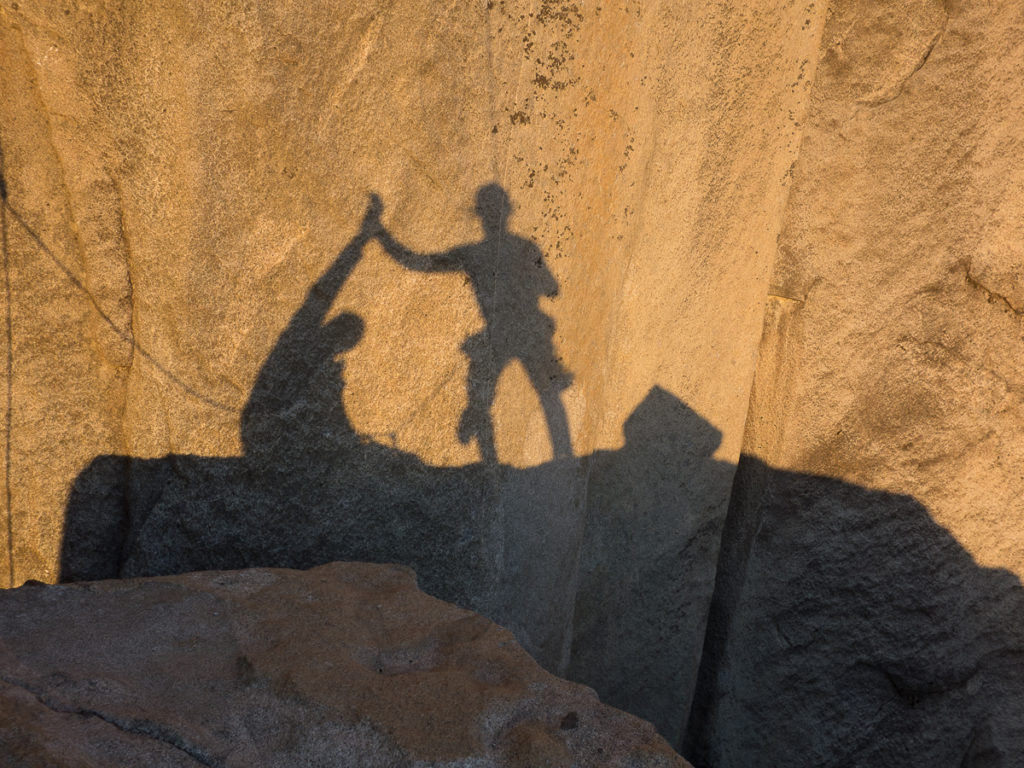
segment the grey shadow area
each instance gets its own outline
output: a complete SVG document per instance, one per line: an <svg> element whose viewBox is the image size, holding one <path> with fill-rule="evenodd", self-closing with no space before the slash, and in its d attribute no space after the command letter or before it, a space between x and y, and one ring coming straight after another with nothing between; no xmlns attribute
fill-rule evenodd
<svg viewBox="0 0 1024 768"><path fill-rule="evenodd" d="M574 618L569 676L594 687L604 701L653 722L672 743L678 743L681 718L689 708L702 647L708 606L715 585L717 557L724 515L723 494L727 492L735 466L712 457L721 442L721 432L669 392L655 386L623 424L624 444L620 449L595 452L583 459L588 475L586 522L580 554L580 573Z"/></svg>
<svg viewBox="0 0 1024 768"><path fill-rule="evenodd" d="M440 260L466 271L465 248L475 249L469 280L529 282L490 317L483 303L504 301L500 292L477 291L489 331L520 335L464 347L469 359L489 360L467 383L473 405L461 436L476 439L484 459L464 467L437 467L357 433L344 409L344 357L363 337L363 319L349 312L329 318L331 305L372 237L411 269L433 269L439 258L410 252L382 229L379 202L372 203L360 230L311 288L263 364L241 417L242 457L99 455L80 473L69 493L61 558L62 582L252 567L306 568L338 560L402 563L416 569L423 590L505 624L544 667L595 688L604 701L651 720L699 768L775 766L1010 766L1024 753L1024 603L1020 582L1008 572L980 567L917 500L818 476L781 471L747 456L737 466L713 458L722 434L674 395L654 386L623 424L623 447L578 457L559 447L561 392L568 375L549 355L552 325L536 318L538 297L551 288L536 246L505 231L506 198L492 190L477 200L486 236L514 243L512 251L477 243L440 254ZM471 390L520 355L532 356L550 383L531 375L545 408L556 457L540 466L519 470L487 455L490 401ZM484 256L531 254L515 268L488 267ZM527 315L526 332L498 316ZM488 205L502 214L487 235Z"/></svg>
<svg viewBox="0 0 1024 768"><path fill-rule="evenodd" d="M574 461L556 460L527 469L481 463L455 468L432 467L410 454L372 443L308 447L273 466L268 455L219 458L185 455L148 459L112 455L98 456L78 477L69 496L61 568L61 581L97 580L252 567L306 568L339 560L400 563L413 567L425 592L479 612L507 627L544 667L595 688L603 700L651 720L670 738L678 739L703 638L703 624L713 582L718 529L714 505L701 501L703 482L731 465L710 460L709 434L717 444L717 431L666 391L654 388L626 423L626 444L617 451L601 451ZM694 476L693 444L708 446L706 472ZM696 429L697 442L678 429Z"/></svg>
<svg viewBox="0 0 1024 768"><path fill-rule="evenodd" d="M835 479L780 470L745 455L738 466L724 532L697 687L682 750L697 768L753 768L779 766L998 768L1024 765L1024 590L1015 574L1003 569L982 567L914 497L869 489Z"/></svg>

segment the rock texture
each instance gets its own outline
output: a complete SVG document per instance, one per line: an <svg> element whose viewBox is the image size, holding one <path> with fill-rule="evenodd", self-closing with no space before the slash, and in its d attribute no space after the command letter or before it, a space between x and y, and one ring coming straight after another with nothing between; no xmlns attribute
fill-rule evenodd
<svg viewBox="0 0 1024 768"><path fill-rule="evenodd" d="M234 456L243 452L239 419L262 367L312 284L357 231L371 190L383 199L383 220L397 240L426 254L477 241L481 237L473 197L485 183L502 184L513 206L510 230L536 244L558 286L538 307L554 321L554 348L573 385L562 393L576 455L621 446L621 426L654 385L663 386L723 430L723 457L736 460L786 172L794 157L814 31L796 9L777 14L771 2L696 17L678 8L626 1L590 6L549 0L442 6L415 0L320 6L282 1L255 9L222 2L203 9L2 2L3 145L12 326L9 580L56 579L65 497L77 473L100 454ZM371 241L330 311L358 313L366 332L348 358L345 400L355 431L369 440L415 454L433 466L462 466L478 460L477 445L456 440L469 362L461 345L484 324L478 298L464 275L409 271ZM526 370L516 361L487 375L499 381L493 416L499 460L517 467L537 466L552 456L547 423ZM557 483L578 486L551 514L570 515L586 481L577 468ZM711 503L723 511L724 485Z"/></svg>
<svg viewBox="0 0 1024 768"><path fill-rule="evenodd" d="M721 553L720 569L697 693L683 753L698 766L850 765L863 766L1019 766L1024 733L1019 712L1024 711L1024 593L1019 578L1009 570L984 568L913 498L868 489L830 478L778 470L748 456L741 461Z"/></svg>
<svg viewBox="0 0 1024 768"><path fill-rule="evenodd" d="M1 0L0 5L0 140L4 175L5 337L3 584L86 575L165 573L201 566L306 565L349 557L414 564L427 587L508 625L551 670L568 668L615 699L603 676L615 652L600 628L608 625L671 695L671 705L621 693L675 739L693 690L731 474L739 450L770 264L812 73L820 16L769 0L697 10L674 3L498 0L486 3L401 2L122 5ZM435 259L515 242L518 273ZM495 184L508 196L501 237L488 239L478 195ZM359 236L371 191L381 198L380 220L399 249ZM657 614L638 617L633 594L651 576L668 590ZM460 431L467 404L487 399L494 390L493 408ZM620 657L612 677L638 686L631 654ZM480 421L493 427L494 456L481 449ZM615 520L613 529L586 531L588 518ZM344 281L331 266L352 246ZM574 620L600 649L572 637ZM581 577L601 599L578 597ZM632 514L657 523L635 532ZM106 557L83 567L82 550ZM344 383L333 355L344 353ZM583 556L584 538L599 548Z"/></svg>
<svg viewBox="0 0 1024 768"><path fill-rule="evenodd" d="M832 1L776 261L742 459L737 475L700 698L710 710L692 720L690 757L699 765L750 767L775 765L1024 766L1024 618L1022 525L1023 520L1024 326L1020 300L1024 286L1024 135L1017 115L1024 106L1024 10L1018 5L920 1L885 3Z"/></svg>
<svg viewBox="0 0 1024 768"><path fill-rule="evenodd" d="M276 766L280 765L427 766L607 766L665 768L687 766L646 722L601 704L592 690L545 674L504 630L478 615L429 597L416 589L414 573L400 566L338 563L303 572L261 569L56 587L31 585L0 595L0 747L8 764L22 766Z"/></svg>
<svg viewBox="0 0 1024 768"><path fill-rule="evenodd" d="M0 147L5 291L3 583L167 574L198 568L310 566L337 559L396 561L415 567L426 590L505 624L543 665L594 686L605 700L646 717L702 765L1000 765L1024 753L1012 713L1019 711L1024 428L1024 157L1020 124L1024 21L1019 4L956 0L752 0L734 3L516 1L443 4L422 2L112 5L0 1Z"/></svg>

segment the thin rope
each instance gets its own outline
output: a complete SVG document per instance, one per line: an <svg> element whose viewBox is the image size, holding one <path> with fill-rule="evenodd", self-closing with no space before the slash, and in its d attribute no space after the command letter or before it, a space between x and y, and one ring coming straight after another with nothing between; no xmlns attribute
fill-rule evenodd
<svg viewBox="0 0 1024 768"><path fill-rule="evenodd" d="M168 379L188 394L210 406L228 412L234 412L238 409L211 398L188 384L159 361L129 334L120 328L115 322L100 306L89 290L53 252L27 223L17 210L4 199L4 207L9 210L14 218L37 245L54 263L64 274L70 282L86 296L95 311L110 328L123 340L131 344L138 353Z"/></svg>

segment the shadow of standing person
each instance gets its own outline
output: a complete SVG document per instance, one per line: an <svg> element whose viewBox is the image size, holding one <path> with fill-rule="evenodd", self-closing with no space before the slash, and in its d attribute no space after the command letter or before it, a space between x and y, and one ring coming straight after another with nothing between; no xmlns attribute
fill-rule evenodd
<svg viewBox="0 0 1024 768"><path fill-rule="evenodd" d="M475 438L483 462L497 464L493 423L490 412L494 400L498 378L507 365L517 358L522 364L540 400L546 419L555 460L573 457L567 414L561 401L561 392L571 384L571 376L556 358L553 347L554 321L538 307L541 296L556 297L559 285L545 263L542 252L534 242L511 233L506 227L513 208L507 194L499 184L484 184L476 193L475 212L480 219L484 234L483 240L434 254L419 254L402 245L381 225L377 238L386 252L407 269L425 272L464 272L473 287L486 327L465 341L462 348L469 360L467 388L468 402L459 422L458 439L465 444ZM374 210L381 210L379 200L374 196Z"/></svg>

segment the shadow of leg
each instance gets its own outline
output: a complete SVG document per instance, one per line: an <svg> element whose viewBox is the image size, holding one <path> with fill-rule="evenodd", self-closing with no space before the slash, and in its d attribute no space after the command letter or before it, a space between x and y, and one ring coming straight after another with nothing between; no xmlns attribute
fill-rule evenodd
<svg viewBox="0 0 1024 768"><path fill-rule="evenodd" d="M469 443L475 436L481 460L486 463L497 463L493 424L490 411L495 396L498 374L501 368L496 365L486 335L481 333L468 338L462 348L469 359L469 365L467 375L467 404L460 419L457 436L461 443Z"/></svg>
<svg viewBox="0 0 1024 768"><path fill-rule="evenodd" d="M562 403L559 390L549 385L546 389L537 389L548 427L554 459L572 458L573 454L571 439L566 411ZM539 382L534 378L534 387L538 387Z"/></svg>

